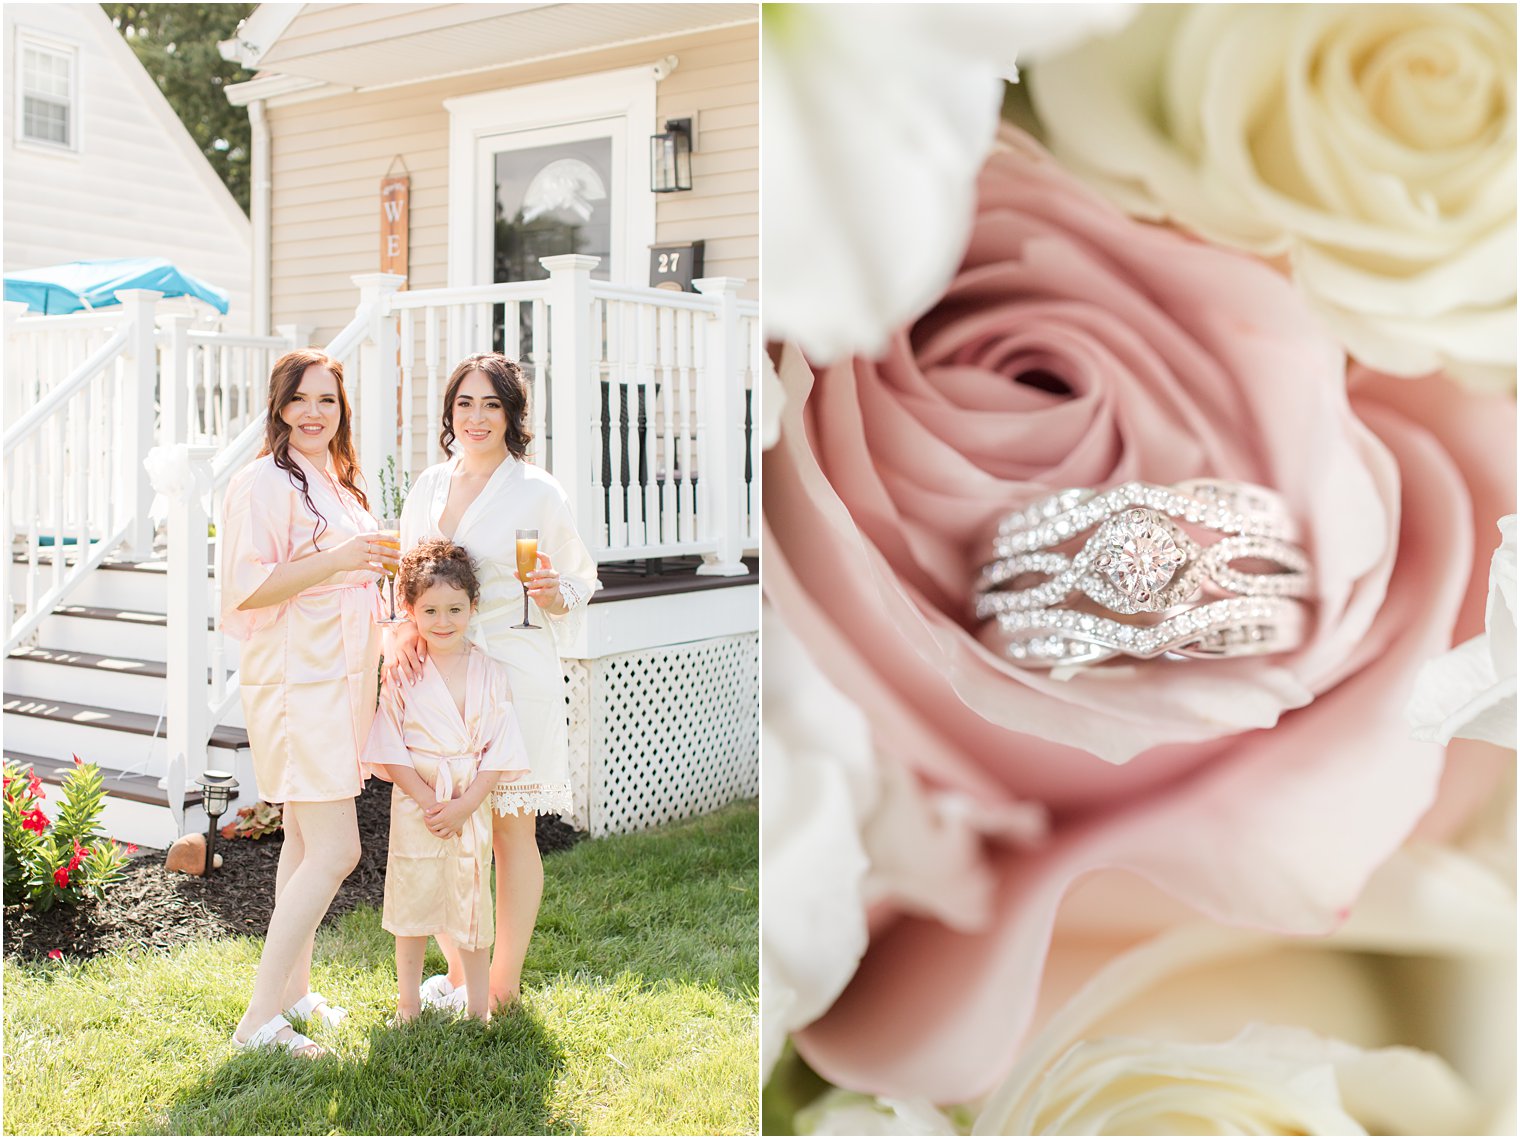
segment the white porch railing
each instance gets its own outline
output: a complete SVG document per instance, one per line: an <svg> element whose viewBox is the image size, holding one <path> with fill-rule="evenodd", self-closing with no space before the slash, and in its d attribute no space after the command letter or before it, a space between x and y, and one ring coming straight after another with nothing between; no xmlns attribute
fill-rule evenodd
<svg viewBox="0 0 1520 1139"><path fill-rule="evenodd" d="M94 349L56 382L42 382L12 359L6 362L9 386L32 394L30 406L3 434L7 545L0 563L0 594L4 598L5 653L17 647L107 555L121 547L145 557L152 546L148 520L149 492L139 464L153 441L153 389L155 368L153 305L162 295L145 289L119 293L124 306L113 330L103 337L99 321L72 322L72 329L85 333L73 346ZM70 361L63 339L55 335L38 362ZM7 325L21 324L8 309ZM46 340L30 336L34 349Z"/></svg>
<svg viewBox="0 0 1520 1139"><path fill-rule="evenodd" d="M442 458L437 435L447 377L455 362L472 352L494 349L521 360L530 382L531 458L552 471L565 488L584 538L599 561L698 554L705 573L744 573L742 556L758 546L758 394L761 342L757 302L737 299L742 280L704 278L695 294L616 286L591 279L596 259L573 255L544 259L549 279L463 289L399 292L403 279L382 273L356 276L360 297L354 318L325 350L343 363L361 462L375 497L377 474L391 457L410 476ZM73 319L72 342L48 342L61 324L31 329L33 358L82 351L82 330L103 342L56 388L32 381L31 409L4 437L13 536L24 535L26 558L5 560L8 647L19 643L85 574L119 546L144 557L152 544L143 458L154 444L173 449L154 464L169 503L166 531L168 570L167 755L192 778L205 767L206 740L238 700L235 648L207 627L218 605L209 573L227 479L255 455L262 441L268 377L273 358L307 337L288 327L277 337L242 337L197 330L175 316L154 330L151 294L140 294L120 315L73 318L7 318L8 335L19 325ZM48 558L49 532L54 549L75 548L89 556Z"/></svg>
<svg viewBox="0 0 1520 1139"><path fill-rule="evenodd" d="M383 409L360 410L361 465L374 472L394 453L400 469L413 474L443 458L437 435L448 374L454 363L472 352L495 349L522 363L530 386L529 425L535 439L529 455L562 482L587 545L600 562L700 554L704 573L743 574L742 554L757 547L759 445L755 405L761 353L758 302L738 300L741 279L711 278L696 282L698 294L613 285L591 278L596 258L568 255L543 259L549 279L469 288L394 292L392 280L377 282L384 297L376 360L382 371L381 389L398 391L400 411L392 445ZM392 387L385 364L399 360Z"/></svg>
<svg viewBox="0 0 1520 1139"><path fill-rule="evenodd" d="M161 423L160 442L219 446L231 440L262 415L267 397L268 379L275 359L300 343L298 330L289 327L276 337L241 336L193 328L187 316L172 316L158 335L162 361L159 398Z"/></svg>

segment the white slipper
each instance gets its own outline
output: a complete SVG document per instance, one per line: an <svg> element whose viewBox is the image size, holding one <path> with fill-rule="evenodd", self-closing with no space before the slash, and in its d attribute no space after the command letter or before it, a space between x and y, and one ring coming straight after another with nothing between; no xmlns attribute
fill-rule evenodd
<svg viewBox="0 0 1520 1139"><path fill-rule="evenodd" d="M446 975L435 975L424 981L419 990L421 1003L424 1008L431 1008L446 1011L460 1011L467 1007L467 989L464 985L456 988L449 983Z"/></svg>
<svg viewBox="0 0 1520 1139"><path fill-rule="evenodd" d="M337 1028L348 1015L347 1009L330 1004L323 995L310 991L306 996L302 998L284 1012L287 1017L295 1019L312 1019L328 1027Z"/></svg>
<svg viewBox="0 0 1520 1139"><path fill-rule="evenodd" d="M266 1047L281 1049L304 1058L316 1058L309 1054L303 1055L303 1049L317 1049L316 1055L323 1055L327 1051L310 1038L294 1031L290 1037L281 1039L278 1034L283 1030L292 1027L284 1015L276 1015L254 1032L247 1041L241 1041L233 1034L231 1042L235 1049L246 1051Z"/></svg>

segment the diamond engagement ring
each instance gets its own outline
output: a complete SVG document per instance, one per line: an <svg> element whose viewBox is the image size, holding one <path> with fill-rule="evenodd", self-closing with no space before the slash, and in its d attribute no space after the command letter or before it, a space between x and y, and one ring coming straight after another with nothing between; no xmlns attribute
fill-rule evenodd
<svg viewBox="0 0 1520 1139"><path fill-rule="evenodd" d="M1301 644L1307 621L1302 601L1313 592L1309 560L1297 543L1298 530L1282 498L1269 490L1244 483L1199 479L1166 487L1132 481L1103 492L1079 489L1060 491L1002 519L992 545L993 559L981 571L974 606L976 618L988 622L983 637L1016 664L1032 667L1097 664L1121 656L1142 659L1169 657L1217 658L1285 652Z"/></svg>

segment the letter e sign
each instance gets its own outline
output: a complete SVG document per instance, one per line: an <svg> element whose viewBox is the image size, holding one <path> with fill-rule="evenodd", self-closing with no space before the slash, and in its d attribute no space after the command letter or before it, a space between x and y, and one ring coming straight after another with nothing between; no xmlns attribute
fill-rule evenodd
<svg viewBox="0 0 1520 1139"><path fill-rule="evenodd" d="M406 276L408 271L409 181L407 175L383 177L381 187L380 268L382 272L395 273Z"/></svg>

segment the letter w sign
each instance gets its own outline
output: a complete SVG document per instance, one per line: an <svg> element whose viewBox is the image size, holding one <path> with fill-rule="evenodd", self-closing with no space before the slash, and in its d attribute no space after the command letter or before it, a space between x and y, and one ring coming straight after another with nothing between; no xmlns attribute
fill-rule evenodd
<svg viewBox="0 0 1520 1139"><path fill-rule="evenodd" d="M380 271L408 275L409 176L401 175L383 178L381 186Z"/></svg>

